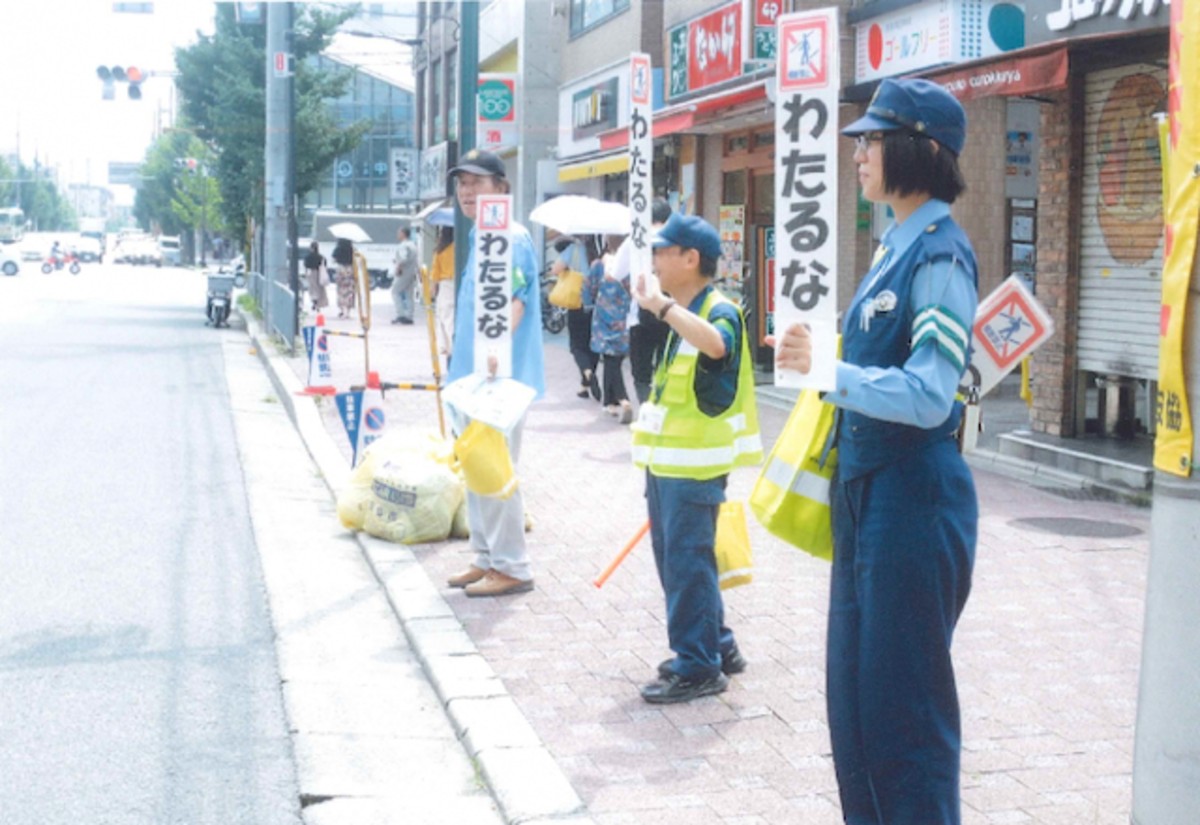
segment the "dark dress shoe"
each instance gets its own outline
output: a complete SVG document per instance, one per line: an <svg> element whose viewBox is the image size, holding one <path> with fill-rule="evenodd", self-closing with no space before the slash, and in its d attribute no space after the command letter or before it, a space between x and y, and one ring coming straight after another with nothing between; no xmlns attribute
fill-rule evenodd
<svg viewBox="0 0 1200 825"><path fill-rule="evenodd" d="M651 704L670 704L687 702L697 698L718 694L726 690L729 683L728 677L721 673L703 679L690 679L673 673L641 688L641 695L644 701Z"/></svg>
<svg viewBox="0 0 1200 825"><path fill-rule="evenodd" d="M725 675L730 676L744 672L748 663L735 644L728 653L722 655L721 670ZM675 659L666 659L659 663L657 671L660 678L665 678L673 673L670 665Z"/></svg>

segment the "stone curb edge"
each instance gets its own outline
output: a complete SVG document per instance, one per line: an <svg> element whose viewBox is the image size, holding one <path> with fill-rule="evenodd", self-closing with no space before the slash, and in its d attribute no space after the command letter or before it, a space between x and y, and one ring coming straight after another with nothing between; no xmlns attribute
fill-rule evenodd
<svg viewBox="0 0 1200 825"><path fill-rule="evenodd" d="M386 597L469 757L479 768L508 825L532 825L551 822L589 825L583 802L490 666L479 652L446 601L407 548L360 533L353 534L373 575L385 589ZM304 388L275 351L276 345L253 316L239 309L249 338L281 402L333 497L349 478L350 468L326 431L315 403L297 403Z"/></svg>

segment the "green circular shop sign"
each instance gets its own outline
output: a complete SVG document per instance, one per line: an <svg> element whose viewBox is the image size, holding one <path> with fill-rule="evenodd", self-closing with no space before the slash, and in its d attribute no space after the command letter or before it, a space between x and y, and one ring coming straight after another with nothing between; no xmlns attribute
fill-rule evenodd
<svg viewBox="0 0 1200 825"><path fill-rule="evenodd" d="M506 120L511 118L514 106L513 91L506 82L494 79L485 81L479 86L477 101L479 116L482 120L499 121Z"/></svg>

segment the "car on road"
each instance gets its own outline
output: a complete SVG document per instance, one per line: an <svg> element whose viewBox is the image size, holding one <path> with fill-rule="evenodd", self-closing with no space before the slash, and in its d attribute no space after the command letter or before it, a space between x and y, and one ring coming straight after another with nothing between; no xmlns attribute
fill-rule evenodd
<svg viewBox="0 0 1200 825"><path fill-rule="evenodd" d="M14 276L19 273L20 267L18 257L14 249L7 245L4 245L0 247L0 271L6 276Z"/></svg>
<svg viewBox="0 0 1200 825"><path fill-rule="evenodd" d="M104 247L102 241L87 234L81 234L80 238L74 245L75 252L80 261L85 262L102 262L104 255Z"/></svg>
<svg viewBox="0 0 1200 825"><path fill-rule="evenodd" d="M181 253L180 238L177 236L161 236L158 241L158 245L161 253L161 262L166 265L173 266L179 266L181 262Z"/></svg>
<svg viewBox="0 0 1200 825"><path fill-rule="evenodd" d="M137 265L149 265L162 266L163 256L158 244L154 238L142 235L125 235L119 239L112 253L112 260L116 263L125 263Z"/></svg>

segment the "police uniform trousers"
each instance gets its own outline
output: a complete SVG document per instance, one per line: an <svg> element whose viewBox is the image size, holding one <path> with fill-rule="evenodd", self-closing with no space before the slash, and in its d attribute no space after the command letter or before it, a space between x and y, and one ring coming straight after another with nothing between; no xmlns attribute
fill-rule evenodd
<svg viewBox="0 0 1200 825"><path fill-rule="evenodd" d="M525 537L525 520L522 494L519 483L512 496L506 499L478 495L468 490L466 494L470 545L477 553L472 565L483 570L494 569L501 573L526 581L532 579ZM523 415L509 435L507 441L514 469L518 461L525 419Z"/></svg>
<svg viewBox="0 0 1200 825"><path fill-rule="evenodd" d="M647 506L651 525L650 533L657 571L665 595L669 646L676 655L670 669L687 679L707 679L720 673L722 656L730 652L734 645L733 633L724 625L724 611L714 551L716 524L720 504L725 500L726 475L704 481L656 476L648 471L646 475Z"/></svg>
<svg viewBox="0 0 1200 825"><path fill-rule="evenodd" d="M832 498L834 550L827 645L827 704L834 758L844 819L850 825L959 825L961 732L956 686L950 651L953 632L969 593L976 542L978 510L972 477L952 438L934 441L883 467L834 486Z"/></svg>

